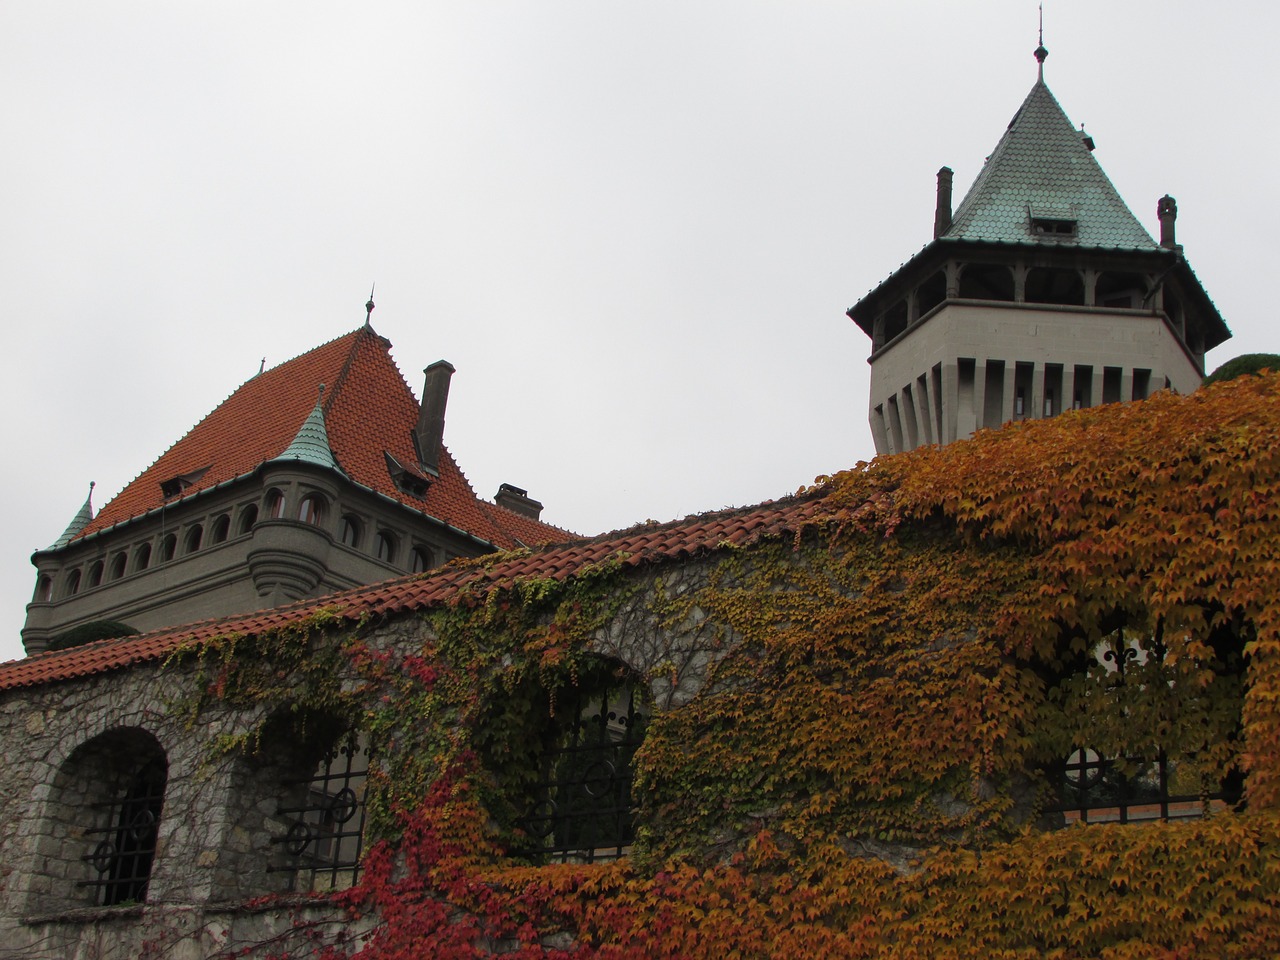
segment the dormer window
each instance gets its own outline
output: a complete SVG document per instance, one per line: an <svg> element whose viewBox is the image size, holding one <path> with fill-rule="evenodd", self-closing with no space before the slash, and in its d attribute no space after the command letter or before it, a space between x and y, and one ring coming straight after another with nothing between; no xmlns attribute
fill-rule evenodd
<svg viewBox="0 0 1280 960"><path fill-rule="evenodd" d="M1050 239L1070 239L1076 237L1078 222L1073 219L1063 219L1032 216L1031 221L1031 229L1034 236Z"/></svg>
<svg viewBox="0 0 1280 960"><path fill-rule="evenodd" d="M385 460L389 475L399 490L414 497L425 497L430 483L430 478L415 468L401 464L390 452L384 451Z"/></svg>
<svg viewBox="0 0 1280 960"><path fill-rule="evenodd" d="M206 467L197 470L182 474L161 482L162 495L166 500L179 496L201 479L210 467Z"/></svg>

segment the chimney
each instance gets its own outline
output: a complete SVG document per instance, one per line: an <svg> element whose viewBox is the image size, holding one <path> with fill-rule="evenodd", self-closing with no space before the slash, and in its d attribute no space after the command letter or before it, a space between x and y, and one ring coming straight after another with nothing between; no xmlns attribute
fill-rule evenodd
<svg viewBox="0 0 1280 960"><path fill-rule="evenodd" d="M440 360L424 369L425 380L419 417L414 433L421 466L430 473L438 474L439 459L450 380L455 369L448 361Z"/></svg>
<svg viewBox="0 0 1280 960"><path fill-rule="evenodd" d="M500 506L522 515L536 520L539 519L543 504L528 497L527 490L503 482L494 498L495 503Z"/></svg>
<svg viewBox="0 0 1280 960"><path fill-rule="evenodd" d="M1160 245L1165 248L1176 249L1178 245L1175 238L1175 223L1177 215L1177 206L1174 198L1167 194L1158 201L1157 211L1160 224Z"/></svg>
<svg viewBox="0 0 1280 960"><path fill-rule="evenodd" d="M952 222L952 187L953 171L948 167L944 166L937 173L937 195L934 228L934 239L942 236L950 229Z"/></svg>

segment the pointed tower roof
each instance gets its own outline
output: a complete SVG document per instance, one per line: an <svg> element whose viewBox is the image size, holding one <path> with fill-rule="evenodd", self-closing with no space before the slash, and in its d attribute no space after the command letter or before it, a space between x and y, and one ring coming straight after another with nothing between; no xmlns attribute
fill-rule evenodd
<svg viewBox="0 0 1280 960"><path fill-rule="evenodd" d="M439 473L421 496L405 491L388 472L387 454L403 465L418 462L412 436L420 406L389 353L391 345L366 322L362 327L250 378L105 505L73 538L87 536L219 485L253 473L265 463L287 457L339 468L349 481L392 499L415 511L501 548L564 541L572 536L565 531L478 498L446 448L441 447ZM316 386L328 383L321 402L316 403Z"/></svg>
<svg viewBox="0 0 1280 960"><path fill-rule="evenodd" d="M91 481L88 494L83 504L63 533L48 549L58 549L64 546L77 536L93 519L93 512L91 503L92 493L96 483Z"/></svg>
<svg viewBox="0 0 1280 960"><path fill-rule="evenodd" d="M336 470L340 469L329 444L323 409L324 384L320 384L318 400L291 443L275 460L287 460L300 461Z"/></svg>
<svg viewBox="0 0 1280 960"><path fill-rule="evenodd" d="M942 235L947 239L1011 243L1045 242L1035 231L1032 220L1075 221L1074 236L1052 239L1080 246L1133 250L1155 250L1160 248L1128 208L1092 154L1084 133L1075 128L1040 76L1035 83L955 213L950 228Z"/></svg>

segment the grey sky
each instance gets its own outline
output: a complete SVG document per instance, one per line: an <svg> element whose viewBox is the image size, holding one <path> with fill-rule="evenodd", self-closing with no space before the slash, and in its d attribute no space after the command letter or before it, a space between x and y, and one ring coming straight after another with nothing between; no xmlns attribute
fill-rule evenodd
<svg viewBox="0 0 1280 960"><path fill-rule="evenodd" d="M0 286L7 306L3 494L9 537L0 557L0 659L22 655L18 634L35 579L28 555L59 536L95 479L101 505L251 374L359 326L371 282L378 282L374 320L416 392L424 365L444 357L455 364L445 440L482 497L509 480L546 504L544 519L586 533L775 497L874 454L866 421L868 342L842 312L930 239L936 169L952 165L961 197L1035 79L1036 3L1031 0L852 2L573 2L337 3L53 2L0 4L0 171ZM1277 67L1266 46L1280 30L1280 4L1051 0L1046 14L1047 80L1068 115L1096 138L1097 158L1141 221L1154 233L1157 197L1177 197L1179 241L1236 337L1209 357L1210 368L1238 353L1280 350L1268 297L1280 214Z"/></svg>

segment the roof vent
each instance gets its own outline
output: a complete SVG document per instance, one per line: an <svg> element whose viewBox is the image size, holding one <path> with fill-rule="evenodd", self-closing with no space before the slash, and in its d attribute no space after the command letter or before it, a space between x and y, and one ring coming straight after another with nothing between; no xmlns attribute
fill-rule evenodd
<svg viewBox="0 0 1280 960"><path fill-rule="evenodd" d="M1177 248L1176 233L1177 204L1174 198L1167 194L1158 201L1157 212L1160 225L1160 245L1165 248L1172 249Z"/></svg>
<svg viewBox="0 0 1280 960"><path fill-rule="evenodd" d="M1080 136L1082 142L1091 153L1095 150L1095 143L1092 137L1085 132L1083 123L1081 123Z"/></svg>
<svg viewBox="0 0 1280 960"><path fill-rule="evenodd" d="M494 498L496 504L521 515L538 520L544 504L528 497L527 490L503 482Z"/></svg>

